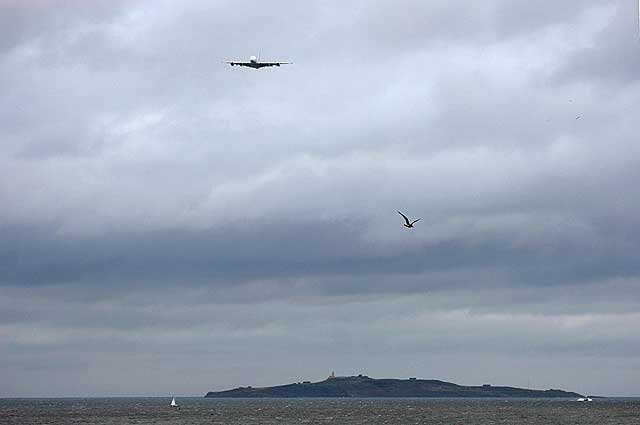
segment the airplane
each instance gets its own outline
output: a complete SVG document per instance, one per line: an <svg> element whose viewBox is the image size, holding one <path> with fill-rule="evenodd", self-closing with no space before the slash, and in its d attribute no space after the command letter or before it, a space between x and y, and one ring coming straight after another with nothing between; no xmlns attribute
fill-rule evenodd
<svg viewBox="0 0 640 425"><path fill-rule="evenodd" d="M228 63L232 66L241 66L257 69L274 66L278 67L284 64L290 64L293 62L262 62L255 56L251 56L248 62L246 61L224 61L224 63Z"/></svg>

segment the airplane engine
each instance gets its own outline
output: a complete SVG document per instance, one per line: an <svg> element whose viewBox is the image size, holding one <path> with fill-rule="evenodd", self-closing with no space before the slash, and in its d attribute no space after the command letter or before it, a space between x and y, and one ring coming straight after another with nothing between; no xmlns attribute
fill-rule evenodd
<svg viewBox="0 0 640 425"><path fill-rule="evenodd" d="M250 58L250 62L255 63L257 62L257 57L255 56L251 56Z"/></svg>

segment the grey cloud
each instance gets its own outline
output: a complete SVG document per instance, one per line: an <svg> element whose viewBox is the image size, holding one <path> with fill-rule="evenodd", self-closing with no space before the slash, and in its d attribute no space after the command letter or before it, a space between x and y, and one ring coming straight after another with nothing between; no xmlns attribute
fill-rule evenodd
<svg viewBox="0 0 640 425"><path fill-rule="evenodd" d="M185 285L208 282L212 285L233 285L239 280L263 278L269 279L308 276L328 280L322 284L326 293L357 293L418 291L442 285L437 273L455 273L457 269L475 271L475 278L444 279L451 286L473 286L487 283L496 278L490 271L499 271L510 284L542 286L637 275L638 269L635 252L637 247L635 239L622 246L619 238L572 239L562 227L542 225L540 242L534 242L530 233L522 233L523 242L511 240L515 235L511 232L502 235L492 230L473 230L455 235L452 239L435 242L424 241L406 248L378 236L372 242L387 243L386 249L374 248L355 231L363 224L344 221L316 223L285 222L254 222L245 226L227 225L223 230L197 231L173 231L142 233L114 233L110 236L68 239L53 235L35 234L25 231L15 233L4 240L0 262L5 285L23 282L41 285L46 284L88 282L118 286L125 281L145 285L152 281L157 288L178 281ZM516 220L514 226L533 226L537 221ZM398 274L418 274L415 279L395 279ZM557 263L557 255L562 255L562 264ZM343 276L334 283L331 276ZM560 231L560 237L551 233Z"/></svg>
<svg viewBox="0 0 640 425"><path fill-rule="evenodd" d="M5 53L15 47L37 40L47 40L78 26L90 26L102 22L116 19L123 13L123 2L119 1L101 4L89 5L85 2L75 0L58 3L41 2L36 0L16 1L4 1L1 7L3 11L0 21L0 25L3 29L3 37L0 46L0 53Z"/></svg>
<svg viewBox="0 0 640 425"><path fill-rule="evenodd" d="M90 302L68 300L70 292L58 288L43 299L15 289L2 297L3 304L42 306L36 309L46 312L47 320L35 317L19 324L2 324L4 368L12 373L55 375L63 371L81 382L86 378L75 374L124 367L128 363L149 375L147 382L157 382L159 395L169 381L155 381L169 369L176 369L181 373L168 372L172 382L187 391L202 386L198 391L235 385L235 369L211 365L210 358L231 366L239 361L250 370L261 365L254 360L256 343L262 356L274 356L273 369L250 384L267 384L279 374L300 370L329 369L332 362L339 361L341 367L359 367L352 361L367 353L367 365L381 367L385 357L411 359L410 374L423 373L422 358L437 361L440 376L462 360L466 364L471 356L489 359L506 356L510 362L545 362L551 354L556 361L600 358L614 359L626 368L632 366L639 348L632 324L638 320L637 313L555 314L531 314L522 309L518 312L489 311L476 312L463 308L443 307L432 300L433 294L380 298L308 299L304 303L275 301L246 304L218 304L214 299L203 301L210 289L204 287L196 290L182 288L121 300L115 299ZM121 372L115 372L118 379L105 379L103 392L133 394L145 387L137 383L123 384ZM536 379L557 387L556 368L542 368ZM312 363L287 366L276 358L303 358ZM455 301L474 294L443 294L441 300ZM51 386L54 391L63 391L70 384L65 379ZM209 375L195 374L191 365L194 359ZM576 298L588 300L576 286ZM442 354L458 360L443 361ZM44 366L41 355L51 357ZM77 364L66 363L70 358L79 360ZM337 357L335 347L341 347L341 354ZM462 379L479 379L471 374ZM187 381L180 374L191 376Z"/></svg>
<svg viewBox="0 0 640 425"><path fill-rule="evenodd" d="M640 72L640 60L638 40L638 28L637 7L630 3L618 3L615 8L614 14L598 34L595 42L576 50L571 53L565 66L560 75L563 81L582 79L589 80L593 79L617 85L632 84L638 80Z"/></svg>
<svg viewBox="0 0 640 425"><path fill-rule="evenodd" d="M0 372L0 391L14 395L200 393L210 389L321 378L334 368L377 376L404 374L480 383L484 380L517 385L525 365L554 388L575 382L581 392L631 394L639 388L618 372L636 377L638 341L624 326L638 321L638 199L633 188L640 168L633 109L640 98L634 75L635 16L623 7L589 0L546 5L526 1L334 3L324 2L222 2L152 3L142 1L110 4L21 2L2 4L0 59L0 206L0 352L6 360ZM228 67L220 61L259 53L269 59L293 60L293 66L259 72ZM414 231L402 230L398 209L422 219ZM58 383L49 394L38 393L41 382ZM611 373L608 377L588 366L595 360ZM255 358L274 358L267 369Z"/></svg>

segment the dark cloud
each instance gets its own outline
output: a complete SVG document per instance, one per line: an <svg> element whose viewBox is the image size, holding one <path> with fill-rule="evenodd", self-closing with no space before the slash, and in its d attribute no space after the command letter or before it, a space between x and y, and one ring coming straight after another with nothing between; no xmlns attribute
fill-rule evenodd
<svg viewBox="0 0 640 425"><path fill-rule="evenodd" d="M0 391L10 395L131 394L202 393L209 389L323 378L331 370L380 376L424 376L477 384L488 381L525 386L522 369L532 370L542 385L592 393L636 394L637 379L639 285L640 209L634 189L640 164L633 110L638 101L636 11L595 1L574 1L556 5L501 0L490 2L354 2L347 6L324 2L194 2L160 4L145 2L6 2L0 5L0 129L0 288ZM221 60L259 54L264 58L294 61L294 66L258 71L226 67ZM403 230L397 209L422 219L414 231Z"/></svg>

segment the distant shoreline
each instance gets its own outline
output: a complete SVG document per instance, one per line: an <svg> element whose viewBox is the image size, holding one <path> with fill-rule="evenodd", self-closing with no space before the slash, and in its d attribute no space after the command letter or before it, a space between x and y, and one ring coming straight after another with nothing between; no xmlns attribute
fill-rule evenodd
<svg viewBox="0 0 640 425"><path fill-rule="evenodd" d="M170 400L172 396L116 396L110 395L108 396L28 396L30 397L8 396L0 397L0 401L33 400L98 400L121 399L139 399ZM329 400L339 398L356 400L361 399L439 399L445 400L450 399L473 399L480 400L505 399L520 400L533 399L536 397L269 397L273 399L280 399L284 400L289 399L319 399L324 398ZM640 401L640 396L588 396L591 398L612 401ZM176 395L176 400L201 400L206 397L200 395L190 395L180 396ZM241 397L210 397L208 398L221 400L226 399L230 400L235 399L244 399ZM565 398L561 397L538 397L538 399L557 400L561 400ZM246 400L258 399L255 397L244 397ZM573 397L569 397L565 399L573 399Z"/></svg>
<svg viewBox="0 0 640 425"><path fill-rule="evenodd" d="M536 390L486 384L481 386L465 386L438 380L427 380L414 378L406 379L375 379L367 376L360 375L344 377L330 377L323 381L315 382L306 381L276 386L255 388L250 386L215 392L210 390L204 397L209 398L574 398L585 397L581 394L558 389Z"/></svg>

